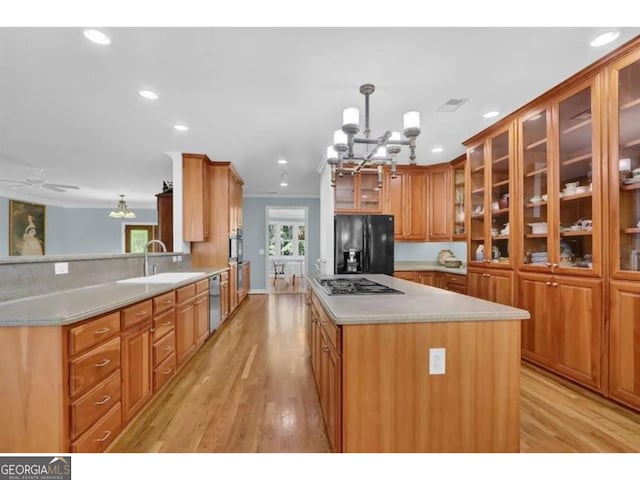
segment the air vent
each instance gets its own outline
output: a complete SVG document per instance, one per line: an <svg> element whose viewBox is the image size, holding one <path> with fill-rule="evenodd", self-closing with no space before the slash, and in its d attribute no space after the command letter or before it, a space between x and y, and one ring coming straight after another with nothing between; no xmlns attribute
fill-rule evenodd
<svg viewBox="0 0 640 480"><path fill-rule="evenodd" d="M437 111L442 112L454 112L457 110L465 103L470 99L467 98L460 99L450 99L439 107Z"/></svg>

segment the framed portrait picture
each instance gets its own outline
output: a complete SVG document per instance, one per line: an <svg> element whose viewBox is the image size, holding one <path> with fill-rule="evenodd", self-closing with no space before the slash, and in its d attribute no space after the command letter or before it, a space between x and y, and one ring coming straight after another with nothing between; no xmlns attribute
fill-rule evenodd
<svg viewBox="0 0 640 480"><path fill-rule="evenodd" d="M13 200L9 200L9 255L14 256L22 256L45 255L45 206L41 205Z"/></svg>

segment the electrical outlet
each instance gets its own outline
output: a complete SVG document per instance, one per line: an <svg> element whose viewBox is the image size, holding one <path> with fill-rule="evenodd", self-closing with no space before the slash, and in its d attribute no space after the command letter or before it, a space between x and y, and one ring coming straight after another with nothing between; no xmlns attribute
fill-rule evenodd
<svg viewBox="0 0 640 480"><path fill-rule="evenodd" d="M182 256L178 255L174 255L176 256L172 256L172 262L176 263L177 262L181 262L182 260Z"/></svg>
<svg viewBox="0 0 640 480"><path fill-rule="evenodd" d="M446 348L429 348L429 375L444 375L446 370Z"/></svg>
<svg viewBox="0 0 640 480"><path fill-rule="evenodd" d="M64 274L68 274L68 262L56 262L58 263L54 263L54 271L56 275Z"/></svg>

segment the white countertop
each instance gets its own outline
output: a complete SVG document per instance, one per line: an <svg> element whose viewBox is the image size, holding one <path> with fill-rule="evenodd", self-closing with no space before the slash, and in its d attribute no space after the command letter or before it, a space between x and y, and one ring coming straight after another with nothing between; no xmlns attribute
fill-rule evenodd
<svg viewBox="0 0 640 480"><path fill-rule="evenodd" d="M227 269L228 268L193 268L192 272L203 272L202 274L183 281L169 284L146 283L136 284L112 282L37 296L23 298L0 303L0 327L17 326L46 326L67 325L124 307L203 279Z"/></svg>
<svg viewBox="0 0 640 480"><path fill-rule="evenodd" d="M410 323L466 321L521 320L529 319L531 315L527 311L433 287L384 275L361 275L365 278L404 292L404 294L328 295L315 279L315 275L308 275L307 280L323 305L328 315L339 325L387 323ZM321 276L321 278L348 278L349 275Z"/></svg>

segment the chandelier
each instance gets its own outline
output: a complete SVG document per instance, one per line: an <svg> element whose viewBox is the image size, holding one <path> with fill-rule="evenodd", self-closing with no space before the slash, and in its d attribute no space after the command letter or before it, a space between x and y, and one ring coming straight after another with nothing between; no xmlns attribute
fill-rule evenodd
<svg viewBox="0 0 640 480"><path fill-rule="evenodd" d="M402 139L401 134L397 132L387 131L378 138L370 138L371 131L369 127L369 97L375 90L375 86L371 84L365 84L360 87L360 93L365 96L365 123L363 133L364 137L355 136L360 132L360 113L358 108L348 107L343 110L343 122L342 129L334 132L333 145L328 147L326 157L328 163L331 167L331 185L335 188L336 175L342 177L344 173L357 174L364 168L376 168L378 177L378 188L382 188L383 178L383 165L391 164L391 178L396 178L396 159L402 145L408 145L410 150L410 163L415 165L415 156L416 138L420 133L420 112L412 111L405 113L403 117L403 132L406 139ZM364 153L355 153L355 144L364 144L366 148Z"/></svg>
<svg viewBox="0 0 640 480"><path fill-rule="evenodd" d="M127 205L124 199L124 194L120 194L120 200L119 200L116 208L109 213L109 217L114 218L128 218L126 219L137 218L133 211L128 209Z"/></svg>

